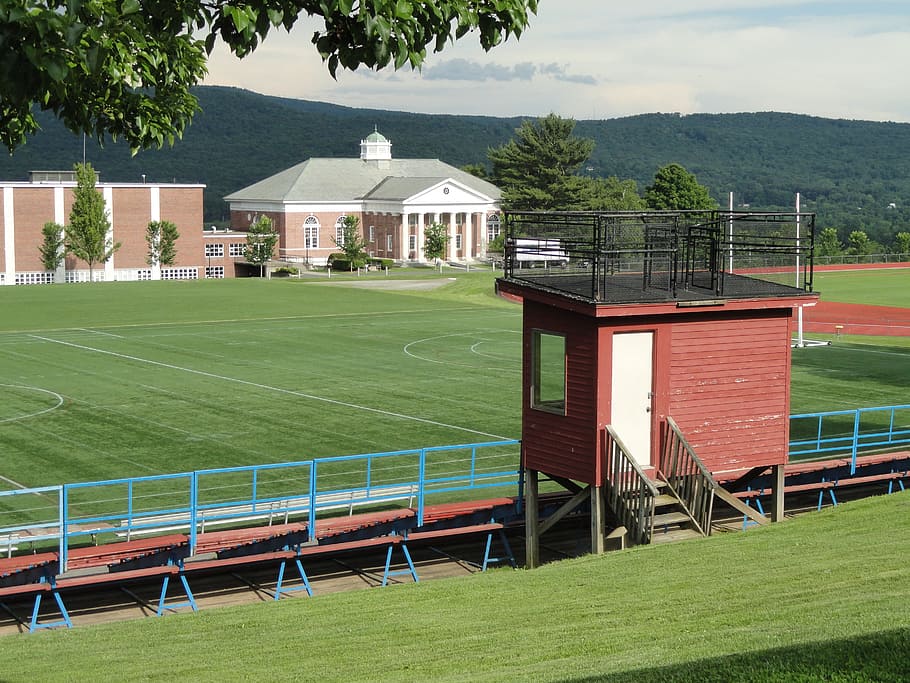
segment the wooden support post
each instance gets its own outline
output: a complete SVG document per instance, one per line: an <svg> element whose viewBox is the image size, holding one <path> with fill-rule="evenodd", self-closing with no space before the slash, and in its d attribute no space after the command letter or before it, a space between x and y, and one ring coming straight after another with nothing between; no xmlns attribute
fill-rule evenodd
<svg viewBox="0 0 910 683"><path fill-rule="evenodd" d="M533 569L539 565L538 492L538 471L530 469L525 469L525 517L526 537L525 541L526 547L526 568Z"/></svg>
<svg viewBox="0 0 910 683"><path fill-rule="evenodd" d="M603 554L605 551L605 534L604 503L603 488L599 486L590 486L591 552L594 554Z"/></svg>
<svg viewBox="0 0 910 683"><path fill-rule="evenodd" d="M785 469L783 463L772 467L773 486L772 491L772 507L771 514L772 522L776 522L783 521L785 505L784 502L785 474Z"/></svg>

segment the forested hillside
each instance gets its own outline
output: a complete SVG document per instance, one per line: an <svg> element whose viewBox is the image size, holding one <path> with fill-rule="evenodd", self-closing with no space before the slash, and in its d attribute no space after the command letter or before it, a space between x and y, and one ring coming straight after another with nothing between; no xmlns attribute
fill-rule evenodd
<svg viewBox="0 0 910 683"><path fill-rule="evenodd" d="M596 140L586 173L635 179L642 191L659 167L676 161L694 173L723 207L731 190L738 205L747 204L753 209L792 209L796 191L803 195L802 209L819 213L819 227L836 227L844 240L851 230L865 230L874 240L891 244L894 234L910 228L910 124L846 121L777 113L710 115L651 114L600 121L578 121L575 134ZM509 140L521 119L417 114L342 107L334 105L264 96L232 88L200 87L195 90L203 110L176 147L131 155L125 145L108 143L103 150L89 140L84 155L107 181L168 181L206 183L205 216L210 223L227 217L223 196L312 156L353 157L359 154L359 141L376 127L393 142L394 157L435 157L457 166L486 162L486 150ZM29 170L68 169L83 158L83 138L67 132L49 116L42 117L43 130L12 156L0 157L0 180L25 180Z"/></svg>

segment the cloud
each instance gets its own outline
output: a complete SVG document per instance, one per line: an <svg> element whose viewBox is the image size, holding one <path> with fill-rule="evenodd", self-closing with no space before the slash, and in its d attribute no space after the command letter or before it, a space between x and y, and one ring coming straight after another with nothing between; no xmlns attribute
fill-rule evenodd
<svg viewBox="0 0 910 683"><path fill-rule="evenodd" d="M594 86L598 81L592 76L583 74L569 74L565 66L556 63L538 64L523 62L510 66L489 62L481 63L477 61L461 58L445 60L433 66L425 67L422 73L424 80L472 81L476 82L493 81L531 81L538 75L560 81Z"/></svg>

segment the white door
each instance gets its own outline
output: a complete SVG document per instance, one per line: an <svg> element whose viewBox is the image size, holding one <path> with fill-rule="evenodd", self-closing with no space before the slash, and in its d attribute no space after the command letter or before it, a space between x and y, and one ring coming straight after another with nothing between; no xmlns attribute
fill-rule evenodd
<svg viewBox="0 0 910 683"><path fill-rule="evenodd" d="M644 468L651 466L653 332L633 332L613 334L611 413L611 423L619 437L639 465Z"/></svg>

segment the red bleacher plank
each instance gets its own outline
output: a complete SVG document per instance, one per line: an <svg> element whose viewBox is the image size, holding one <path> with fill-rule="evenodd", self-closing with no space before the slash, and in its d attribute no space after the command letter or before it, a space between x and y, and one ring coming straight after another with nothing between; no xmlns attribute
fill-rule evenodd
<svg viewBox="0 0 910 683"><path fill-rule="evenodd" d="M488 523L484 524L427 531L417 531L409 533L405 539L406 542L428 540L438 538L449 537L496 531L502 530L505 526L499 523Z"/></svg>
<svg viewBox="0 0 910 683"><path fill-rule="evenodd" d="M160 536L72 549L68 553L67 570L72 569L116 564L127 560L136 559L147 555L159 553L175 548L188 545L189 537L183 534L174 534L165 536Z"/></svg>
<svg viewBox="0 0 910 683"><path fill-rule="evenodd" d="M93 585L115 584L132 580L172 574L176 574L179 570L178 565L162 565L158 566L140 569L115 572L106 572L68 578L62 578L58 580L56 585L58 590L62 590Z"/></svg>
<svg viewBox="0 0 910 683"><path fill-rule="evenodd" d="M43 553L24 555L0 559L0 578L31 569L45 566L57 560L59 555L55 552L46 552Z"/></svg>
<svg viewBox="0 0 910 683"><path fill-rule="evenodd" d="M294 551L275 551L277 552L262 553L235 557L186 562L182 570L186 573L196 571L211 569L222 569L233 566L257 564L286 559L293 559L298 554Z"/></svg>
<svg viewBox="0 0 910 683"><path fill-rule="evenodd" d="M400 543L403 539L399 536L382 536L365 539L344 542L302 546L299 550L299 556L307 556L336 553L347 551L363 549L376 546L387 546Z"/></svg>
<svg viewBox="0 0 910 683"><path fill-rule="evenodd" d="M502 497L501 498L445 503L428 506L424 507L424 522L431 521L437 521L443 519L450 519L456 517L494 509L496 507L510 505L514 503L514 498Z"/></svg>
<svg viewBox="0 0 910 683"><path fill-rule="evenodd" d="M392 510L341 517L332 517L317 521L316 527L317 531L316 536L320 538L347 533L374 526L391 523L413 517L417 514L413 509L403 508Z"/></svg>
<svg viewBox="0 0 910 683"><path fill-rule="evenodd" d="M881 483L893 480L901 479L910 475L910 472L895 472L857 477L843 478L837 482L837 486L845 486L858 485L870 483Z"/></svg>
<svg viewBox="0 0 910 683"><path fill-rule="evenodd" d="M31 595L40 592L51 591L50 583L42 582L31 583L11 586L0 587L0 597L13 597L21 595Z"/></svg>
<svg viewBox="0 0 910 683"><path fill-rule="evenodd" d="M196 553L215 552L276 538L305 532L307 528L306 523L291 523L288 524L212 532L208 532L198 535L196 541Z"/></svg>

